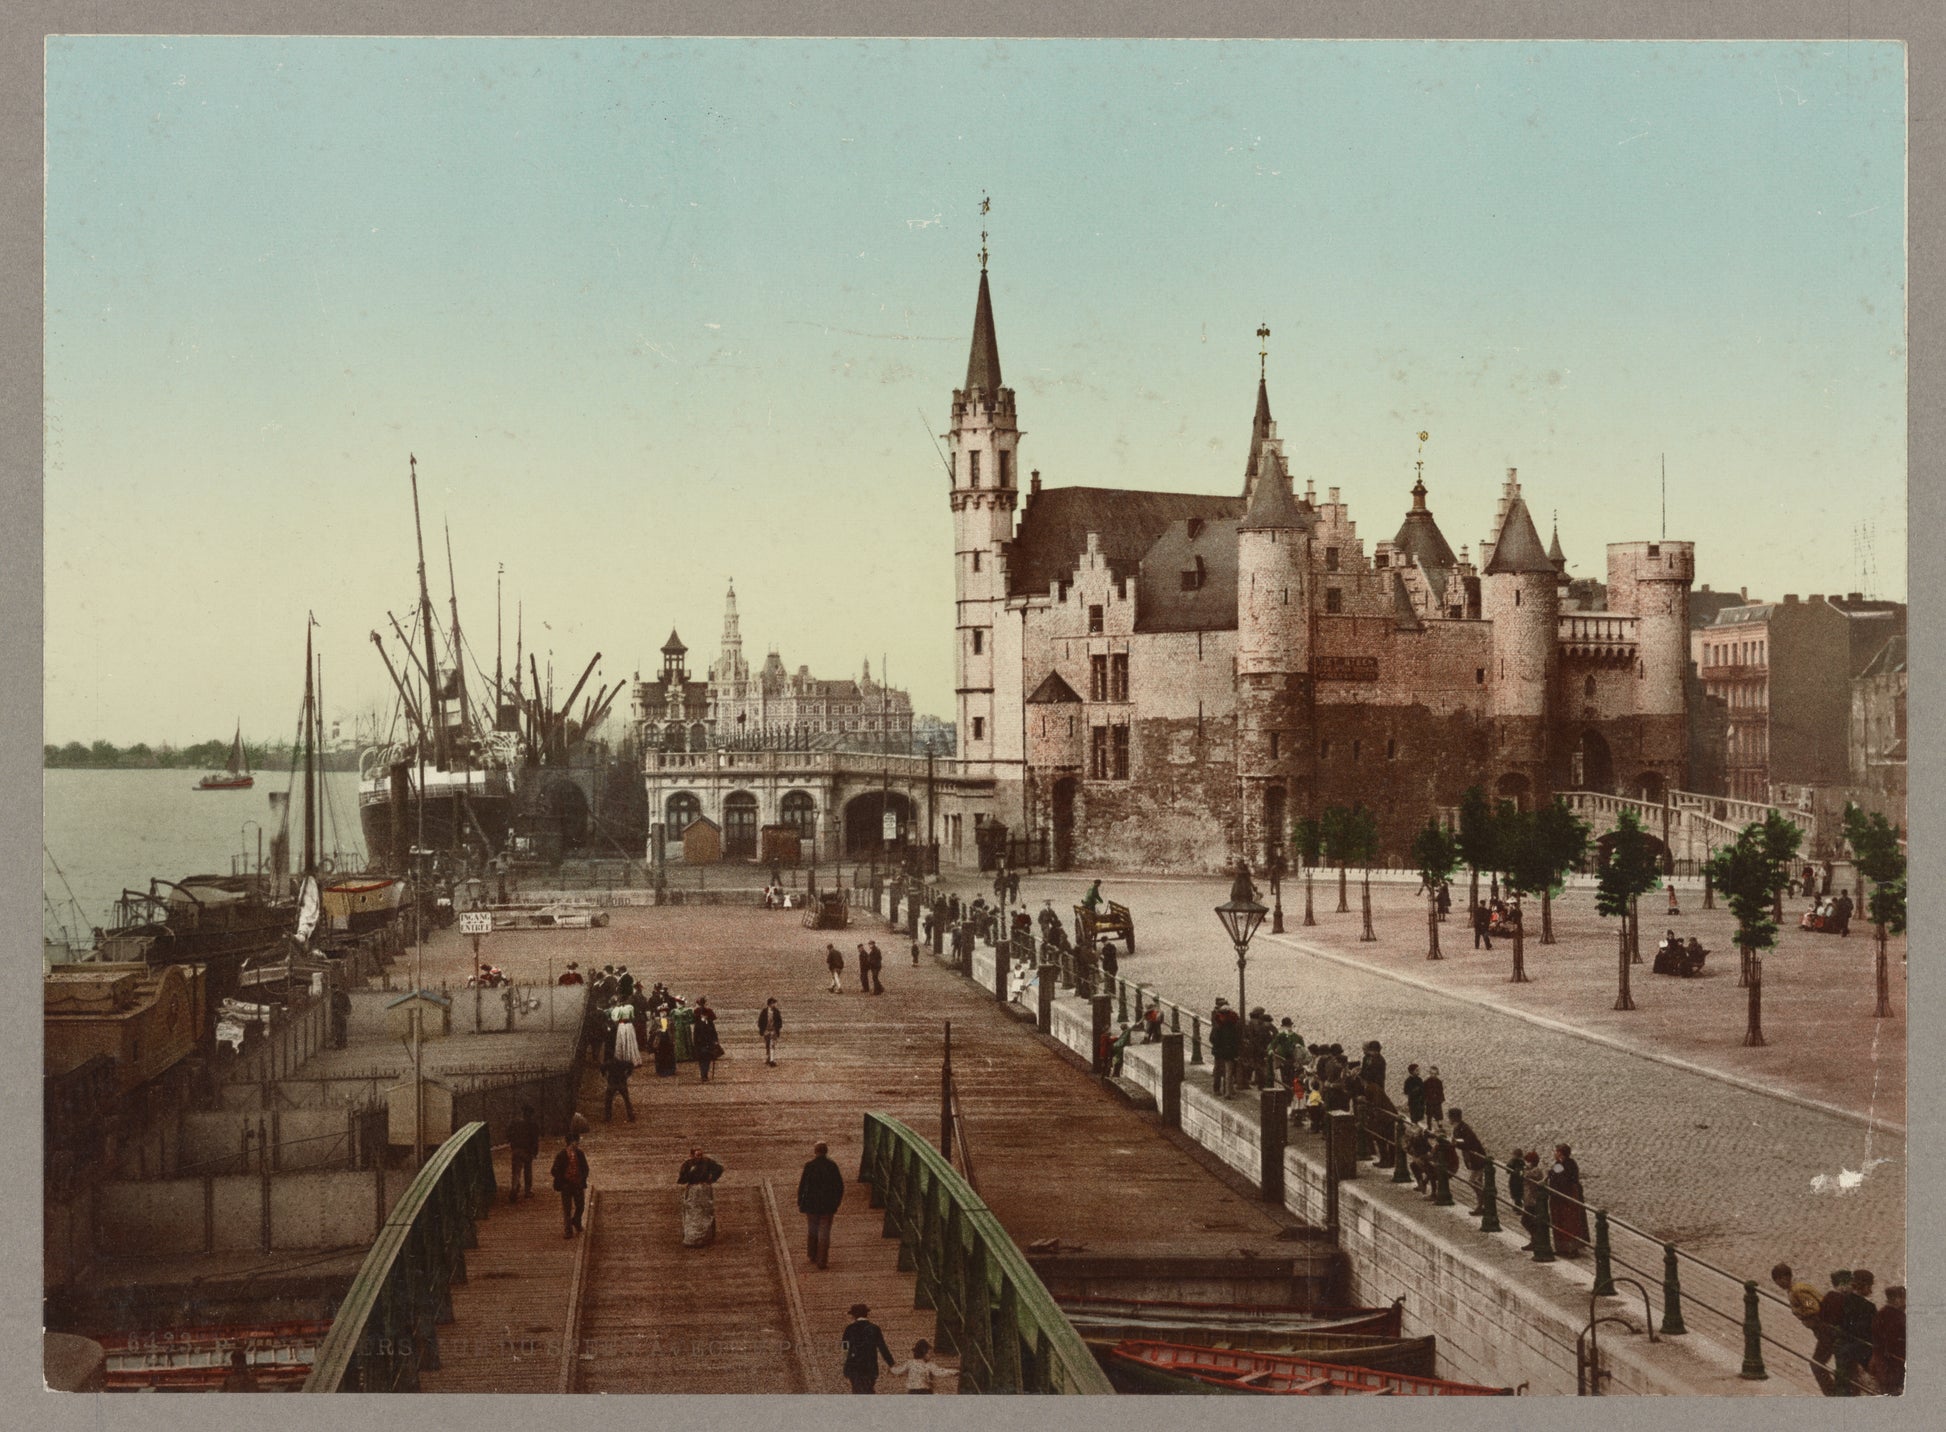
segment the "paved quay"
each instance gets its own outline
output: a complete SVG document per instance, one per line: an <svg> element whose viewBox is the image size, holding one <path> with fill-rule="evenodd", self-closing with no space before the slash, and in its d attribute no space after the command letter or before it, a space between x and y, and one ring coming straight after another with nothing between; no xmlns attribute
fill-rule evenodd
<svg viewBox="0 0 1946 1432"><path fill-rule="evenodd" d="M863 1189L852 1182L834 1231L829 1269L809 1266L794 1198L799 1168L822 1137L850 1183L858 1166L864 1112L885 1112L936 1138L943 1021L953 1021L953 1058L981 1194L1020 1246L1049 1237L1102 1254L1132 1249L1289 1259L1291 1218L1211 1171L1208 1159L1171 1140L973 985L928 959L912 967L906 946L863 913L850 932L806 931L797 912L688 907L616 910L606 929L495 933L490 958L517 979L547 958L621 964L688 997L709 996L728 1055L705 1086L690 1063L667 1079L639 1070L631 1084L637 1121L603 1122L596 1081L583 1085L595 1202L580 1301L574 1386L585 1391L840 1392L838 1339L852 1301L867 1301L899 1357L932 1329L931 1313L913 1310L913 1286ZM472 1349L506 1328L566 1326L578 1242L561 1238L556 1199L545 1187L549 1147L536 1166L540 1197L487 1220L443 1338ZM683 1250L676 1228L676 1170L694 1144L727 1168L718 1193L719 1241L707 1250ZM428 1390L526 1389L523 1370L453 1361L427 1379ZM786 1014L777 1068L764 1066L755 1012L774 993ZM887 956L882 997L858 992L854 946L875 937ZM428 978L470 967L470 949L447 932L427 947ZM846 992L829 994L822 949L829 938L847 952Z"/></svg>

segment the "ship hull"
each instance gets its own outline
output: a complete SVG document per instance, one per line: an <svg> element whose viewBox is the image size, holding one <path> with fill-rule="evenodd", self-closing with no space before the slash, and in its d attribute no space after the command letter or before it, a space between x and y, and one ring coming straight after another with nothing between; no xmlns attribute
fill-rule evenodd
<svg viewBox="0 0 1946 1432"><path fill-rule="evenodd" d="M398 874L410 871L410 851L415 847L436 852L460 850L479 851L484 841L486 856L498 855L504 850L514 805L510 783L503 771L427 772L423 800L415 794L410 780L418 773L408 772L406 781L395 783L384 770L360 780L359 803L361 829L373 869Z"/></svg>

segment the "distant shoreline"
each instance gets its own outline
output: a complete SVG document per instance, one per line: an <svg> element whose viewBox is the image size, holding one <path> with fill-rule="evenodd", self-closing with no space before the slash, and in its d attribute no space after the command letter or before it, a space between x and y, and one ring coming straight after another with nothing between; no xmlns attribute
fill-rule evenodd
<svg viewBox="0 0 1946 1432"><path fill-rule="evenodd" d="M228 759L230 742L212 742L184 748L152 748L140 743L124 750L99 742L85 748L74 742L65 747L44 746L43 769L99 770L168 769L211 771L223 769ZM245 752L250 770L260 773L292 769L302 758L288 746L246 747ZM317 754L318 769L332 771L356 771L359 767L359 753L353 750Z"/></svg>

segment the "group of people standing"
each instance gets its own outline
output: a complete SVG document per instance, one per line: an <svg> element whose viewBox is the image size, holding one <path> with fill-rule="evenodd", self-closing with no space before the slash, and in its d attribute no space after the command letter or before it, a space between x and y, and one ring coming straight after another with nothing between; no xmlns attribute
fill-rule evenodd
<svg viewBox="0 0 1946 1432"><path fill-rule="evenodd" d="M875 939L856 945L858 979L861 992L872 995L883 995L884 989L881 978L884 959ZM832 994L842 993L845 957L835 944L827 943L825 955L826 967L830 977L828 989Z"/></svg>
<svg viewBox="0 0 1946 1432"><path fill-rule="evenodd" d="M1812 1372L1825 1396L1901 1395L1904 1389L1906 1356L1906 1290L1901 1284L1887 1287L1882 1308L1871 1300L1877 1279L1869 1270L1837 1270L1829 1275L1830 1288L1821 1295L1811 1283L1797 1280L1789 1263L1779 1263L1772 1269L1772 1281L1787 1295L1794 1317L1813 1334Z"/></svg>

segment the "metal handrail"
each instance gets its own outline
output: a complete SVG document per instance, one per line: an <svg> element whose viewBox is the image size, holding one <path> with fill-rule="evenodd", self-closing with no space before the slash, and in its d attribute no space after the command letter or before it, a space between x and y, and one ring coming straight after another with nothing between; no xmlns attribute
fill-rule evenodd
<svg viewBox="0 0 1946 1432"><path fill-rule="evenodd" d="M319 1348L303 1392L417 1391L420 1369L438 1367L436 1323L447 1308L449 1283L464 1272L464 1249L472 1240L472 1225L493 1203L495 1187L487 1125L473 1121L454 1133L429 1157L386 1219Z"/></svg>
<svg viewBox="0 0 1946 1432"><path fill-rule="evenodd" d="M921 1294L957 1337L962 1391L1103 1394L1115 1391L1087 1346L998 1219L938 1150L904 1123L884 1114L866 1113L860 1179L870 1185L872 1204L886 1209L885 1233L901 1240L901 1266L913 1266Z"/></svg>

